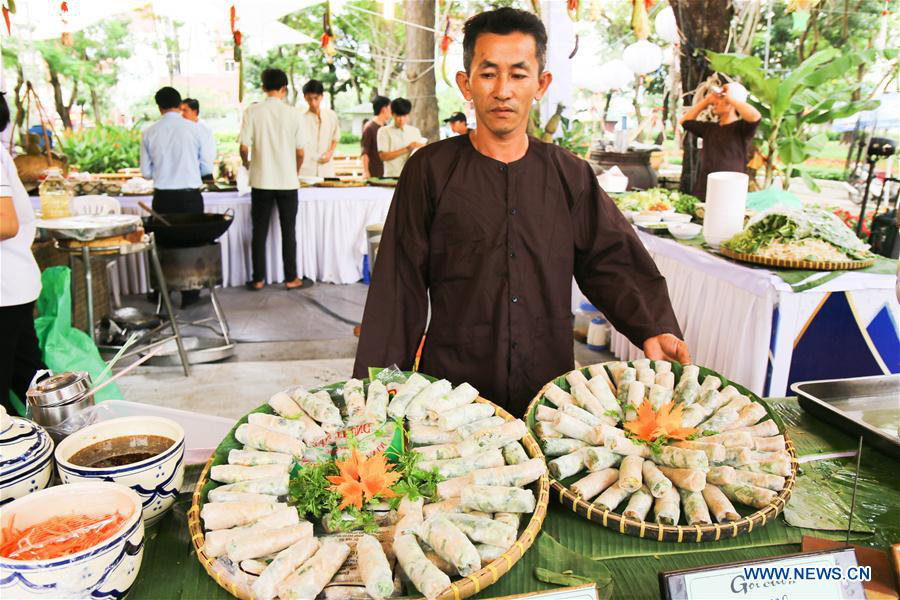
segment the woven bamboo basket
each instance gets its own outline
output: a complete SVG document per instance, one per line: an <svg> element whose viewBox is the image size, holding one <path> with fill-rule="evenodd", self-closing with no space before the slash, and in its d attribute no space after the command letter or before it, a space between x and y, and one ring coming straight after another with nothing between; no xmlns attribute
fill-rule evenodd
<svg viewBox="0 0 900 600"><path fill-rule="evenodd" d="M792 471L790 476L786 477L785 487L778 494L771 504L744 517L739 520L723 524L716 523L708 525L663 525L648 521L640 521L625 517L619 513L607 510L600 510L591 503L586 501L561 482L551 477L550 483L553 494L564 507L587 519L598 523L621 534L660 541L684 543L685 542L695 543L720 540L724 537L732 537L751 532L756 528L764 526L781 512L790 498L797 474L798 462L795 448L787 433L782 431L785 438L786 450L790 453L792 460ZM526 414L530 421L537 406L544 403L543 397L553 380L544 386L528 406ZM749 395L754 401L760 401L759 397L748 390L710 371L711 374L718 376L724 381L723 385L733 385L743 394Z"/></svg>
<svg viewBox="0 0 900 600"><path fill-rule="evenodd" d="M875 263L874 258L865 260L828 261L785 260L759 256L752 254L735 252L723 246L719 248L718 252L729 258L743 262L758 264L771 267L826 271L833 270L852 270L870 267Z"/></svg>
<svg viewBox="0 0 900 600"><path fill-rule="evenodd" d="M545 474L531 486L537 498L535 510L514 544L500 557L469 576L455 580L440 596L438 600L458 600L472 596L496 582L518 562L536 539L547 512L550 496L550 478ZM249 582L230 576L218 561L207 556L204 551L204 534L200 518L203 490L208 480L209 470L215 464L215 452L204 467L193 492L191 506L187 513L190 536L198 559L210 577L233 596L242 600L252 600ZM530 458L544 458L540 446L530 432L520 441ZM497 415L507 421L514 420L513 416L502 408L479 396L476 401L494 406ZM228 435L233 435L234 428Z"/></svg>
<svg viewBox="0 0 900 600"><path fill-rule="evenodd" d="M369 184L364 180L352 180L330 181L326 180L312 185L316 187L335 188L363 187Z"/></svg>

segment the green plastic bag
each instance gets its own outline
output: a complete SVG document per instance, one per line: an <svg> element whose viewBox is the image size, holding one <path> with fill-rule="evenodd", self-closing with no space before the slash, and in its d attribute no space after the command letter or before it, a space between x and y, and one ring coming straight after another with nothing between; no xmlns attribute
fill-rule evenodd
<svg viewBox="0 0 900 600"><path fill-rule="evenodd" d="M106 365L92 339L85 333L73 327L71 321L71 297L70 268L63 266L46 268L42 274L42 289L37 302L39 316L35 321L35 329L45 364L55 373L67 371L87 371L94 380L104 369ZM111 399L122 399L122 393L114 382L98 392L95 396L95 402Z"/></svg>

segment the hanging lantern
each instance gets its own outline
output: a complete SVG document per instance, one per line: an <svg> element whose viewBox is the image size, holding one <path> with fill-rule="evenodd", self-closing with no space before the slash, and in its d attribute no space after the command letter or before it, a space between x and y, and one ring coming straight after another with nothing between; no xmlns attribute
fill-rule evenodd
<svg viewBox="0 0 900 600"><path fill-rule="evenodd" d="M663 41L672 44L676 43L679 39L676 21L673 9L669 5L660 11L656 16L654 21L656 33Z"/></svg>
<svg viewBox="0 0 900 600"><path fill-rule="evenodd" d="M623 59L626 65L637 75L644 75L657 70L662 65L662 51L659 46L645 40L641 40L626 47L623 53Z"/></svg>
<svg viewBox="0 0 900 600"><path fill-rule="evenodd" d="M395 17L395 0L383 0L383 15L386 20L393 20Z"/></svg>
<svg viewBox="0 0 900 600"><path fill-rule="evenodd" d="M602 93L626 88L630 86L634 78L634 72L620 59L615 59L601 65L596 69L592 70L584 79L584 87L596 93Z"/></svg>

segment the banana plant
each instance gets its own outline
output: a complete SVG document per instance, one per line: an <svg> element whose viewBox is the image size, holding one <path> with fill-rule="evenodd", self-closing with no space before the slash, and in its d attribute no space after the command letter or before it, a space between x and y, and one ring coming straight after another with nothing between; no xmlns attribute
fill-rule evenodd
<svg viewBox="0 0 900 600"><path fill-rule="evenodd" d="M750 102L763 114L758 133L763 137L760 151L765 162L765 187L771 186L777 171L782 171L784 189L788 189L791 177L799 174L812 190L820 191L810 174L801 165L823 147L827 139L823 132L813 133L812 126L824 124L878 106L874 101L854 101L852 97L859 85L849 81L848 74L855 73L858 66L882 57L892 60L898 55L896 50L839 51L833 47L814 53L789 73L766 77L759 57L708 52L710 66L718 72L740 79L752 95Z"/></svg>

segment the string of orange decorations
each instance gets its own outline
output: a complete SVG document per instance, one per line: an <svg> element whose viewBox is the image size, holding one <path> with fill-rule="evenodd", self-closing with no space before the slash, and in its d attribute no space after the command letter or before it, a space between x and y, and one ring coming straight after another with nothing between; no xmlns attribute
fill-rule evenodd
<svg viewBox="0 0 900 600"><path fill-rule="evenodd" d="M339 475L326 477L333 484L330 489L339 493L343 500L337 509L342 510L351 505L361 510L364 502L368 502L378 498L385 499L398 496L390 489L399 479L401 474L388 467L387 460L383 452L376 453L367 459L363 458L354 447L349 458L335 463L339 471Z"/></svg>
<svg viewBox="0 0 900 600"><path fill-rule="evenodd" d="M242 34L239 28L239 24L235 6L231 5L229 11L229 20L234 43L233 58L238 67L238 98L241 103L243 99L243 80L244 76L243 72L242 49Z"/></svg>
<svg viewBox="0 0 900 600"><path fill-rule="evenodd" d="M570 18L574 21L578 21L581 18L582 4L581 0L567 0L567 11Z"/></svg>
<svg viewBox="0 0 900 600"><path fill-rule="evenodd" d="M636 37L640 40L646 39L650 33L649 9L652 7L656 0L633 0L633 8L631 25Z"/></svg>
<svg viewBox="0 0 900 600"><path fill-rule="evenodd" d="M63 0L60 5L61 18L64 30L61 35L61 39L60 41L63 46L71 46L73 42L71 32L67 31L68 21L67 16L69 12L68 1Z"/></svg>
<svg viewBox="0 0 900 600"><path fill-rule="evenodd" d="M6 0L6 3L2 5L2 13L3 17L7 30L8 34L11 35L11 25L10 14L15 14L16 8L14 0Z"/></svg>
<svg viewBox="0 0 900 600"><path fill-rule="evenodd" d="M447 85L452 87L447 75L446 69L446 65L448 52L452 39L449 34L450 28L450 19L448 14L442 38L440 44L440 50L442 55L441 68L441 73L444 81Z"/></svg>
<svg viewBox="0 0 900 600"><path fill-rule="evenodd" d="M323 34L321 38L321 47L325 55L327 64L331 64L336 51L334 43L334 34L331 22L331 13L330 4L326 2L326 6L323 18Z"/></svg>
<svg viewBox="0 0 900 600"><path fill-rule="evenodd" d="M649 402L643 402L637 410L637 419L625 423L625 428L639 439L648 442L652 442L660 438L683 440L696 433L698 429L681 427L683 408L682 404L675 406L673 400L659 408L658 412L653 410Z"/></svg>

